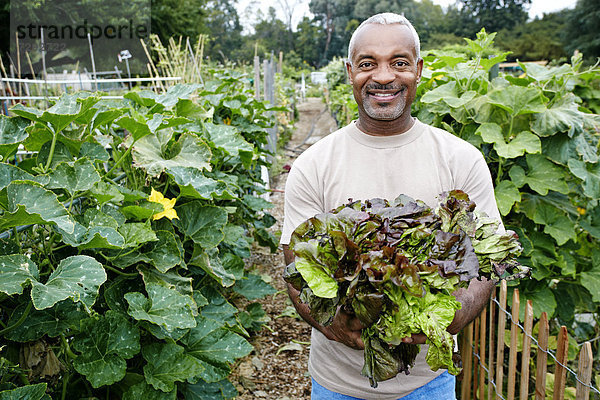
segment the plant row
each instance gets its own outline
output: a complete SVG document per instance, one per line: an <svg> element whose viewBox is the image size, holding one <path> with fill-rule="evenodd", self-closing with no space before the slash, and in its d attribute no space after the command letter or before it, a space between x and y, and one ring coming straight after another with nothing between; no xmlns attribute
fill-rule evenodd
<svg viewBox="0 0 600 400"><path fill-rule="evenodd" d="M13 117L0 116L0 233L0 337L0 398L73 398L102 397L114 399L219 399L236 397L236 389L227 379L233 363L253 350L247 339L265 323L265 312L257 301L275 290L246 264L254 245L266 246L275 251L277 244L268 229L276 221L267 211L272 205L259 196L265 192L260 170L267 167L267 128L272 126L266 103L255 100L248 81L241 74L215 70L202 86L194 84L176 85L160 95L146 90L127 92L122 100L107 100L94 93L63 94L51 107L42 110L18 104L11 109Z"/></svg>

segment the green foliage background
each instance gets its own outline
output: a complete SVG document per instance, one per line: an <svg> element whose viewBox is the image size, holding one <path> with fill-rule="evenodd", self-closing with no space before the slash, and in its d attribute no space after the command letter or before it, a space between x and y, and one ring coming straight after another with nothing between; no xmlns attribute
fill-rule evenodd
<svg viewBox="0 0 600 400"><path fill-rule="evenodd" d="M267 229L276 221L267 211L272 205L258 196L265 191L259 168L265 165L266 128L271 126L265 103L255 100L248 81L241 74L220 70L205 75L205 85L176 85L160 96L147 90L127 92L122 100L107 100L89 93L66 94L45 111L21 105L12 108L13 117L0 116L0 231L6 231L0 242L0 398L55 399L97 397L132 399L220 399L236 397L236 390L227 379L234 361L253 350L247 339L265 323L265 313L255 300L274 292L274 288L244 265L253 245L261 245L276 250L276 240ZM150 188L173 200L177 218L153 218L165 205L149 200ZM29 157L15 157L19 146L33 154Z"/></svg>

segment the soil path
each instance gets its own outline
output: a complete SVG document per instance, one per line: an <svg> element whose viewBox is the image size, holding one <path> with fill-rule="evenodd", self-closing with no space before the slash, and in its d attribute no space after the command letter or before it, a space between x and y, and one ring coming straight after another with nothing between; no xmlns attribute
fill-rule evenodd
<svg viewBox="0 0 600 400"><path fill-rule="evenodd" d="M250 340L254 347L254 351L236 365L231 378L239 393L238 400L264 399L275 400L310 400L310 379L307 370L310 336L310 327L298 317L287 295L282 275L284 263L282 253L272 254L265 249L256 248L251 261L262 275L269 275L272 284L279 292L260 301L270 320L265 327ZM269 200L275 205L269 212L277 219L277 223L273 228L273 233L280 232L283 219L283 205L285 184L287 176L286 170L300 153L318 140L336 129L336 124L320 98L308 98L297 107L299 116L294 133L285 148L283 158L284 171L279 175L271 178L271 186L274 190Z"/></svg>

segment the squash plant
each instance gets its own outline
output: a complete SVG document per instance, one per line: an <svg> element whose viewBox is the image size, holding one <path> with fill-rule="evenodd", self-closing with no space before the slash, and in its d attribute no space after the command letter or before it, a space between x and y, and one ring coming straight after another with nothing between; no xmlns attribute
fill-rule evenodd
<svg viewBox="0 0 600 400"><path fill-rule="evenodd" d="M505 224L518 233L524 250L521 262L532 267L532 277L519 283L521 297L533 300L534 313L537 317L544 311L559 319L561 323L575 328L573 332L579 342L595 336L592 324L574 324L578 313L597 313L600 300L600 187L599 139L600 119L586 106L597 101L593 87L600 81L600 71L597 67L583 68L581 55L572 57L571 64L546 67L531 63L519 63L523 71L522 76L502 75L494 77L490 72L494 65L505 60L506 52L489 58L482 55L491 48L495 34L487 34L482 30L475 40L466 40L475 56L468 58L456 52L433 51L428 53L414 111L421 120L449 131L469 141L482 151L493 175L497 203ZM579 97L574 93L589 94L591 98Z"/></svg>
<svg viewBox="0 0 600 400"><path fill-rule="evenodd" d="M160 95L145 90L127 92L122 100L108 100L92 93L65 94L45 111L18 104L11 109L13 117L0 116L0 232L0 356L0 398L5 398L220 399L236 397L236 390L227 379L235 360L253 351L247 337L265 323L265 313L255 300L274 292L273 288L244 264L255 242L276 249L276 242L268 230L275 220L266 210L272 205L256 195L264 191L260 173L266 151L267 105L254 99L242 75L225 71L215 71L205 85L177 85ZM20 146L29 152L29 157L14 156ZM236 301L247 306L238 310Z"/></svg>

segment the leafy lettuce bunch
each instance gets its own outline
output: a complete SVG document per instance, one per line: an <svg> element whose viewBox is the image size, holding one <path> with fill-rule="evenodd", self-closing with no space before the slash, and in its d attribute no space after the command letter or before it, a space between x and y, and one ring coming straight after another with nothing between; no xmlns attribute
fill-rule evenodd
<svg viewBox="0 0 600 400"><path fill-rule="evenodd" d="M383 199L352 201L330 212L317 215L296 228L289 243L295 254L295 263L287 267L283 277L300 292L300 300L309 305L312 317L324 326L331 323L339 306L354 314L367 327L361 332L365 346L363 372L374 388L378 382L392 378L402 371L408 374L420 349L418 345L402 343L401 339L417 333L426 334L428 347L426 361L433 371L443 367L455 375L460 372L460 358L453 353L454 341L447 329L461 305L451 293L467 285L472 278L508 279L526 276L529 270L518 263L517 258L522 249L516 234L510 231L499 232L499 222L475 211L475 205L464 192L457 190L442 194L439 206L434 210L421 201L402 195L391 202Z"/></svg>

